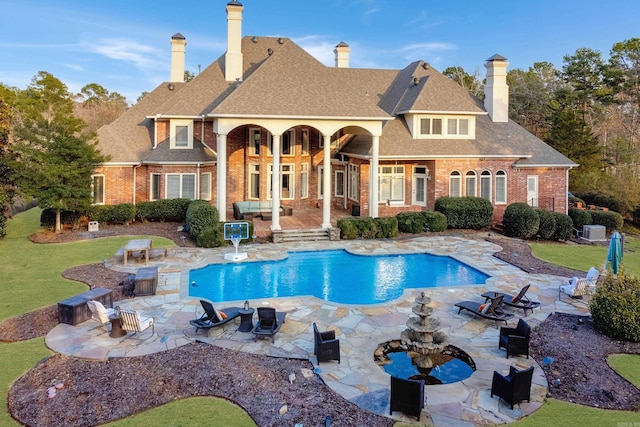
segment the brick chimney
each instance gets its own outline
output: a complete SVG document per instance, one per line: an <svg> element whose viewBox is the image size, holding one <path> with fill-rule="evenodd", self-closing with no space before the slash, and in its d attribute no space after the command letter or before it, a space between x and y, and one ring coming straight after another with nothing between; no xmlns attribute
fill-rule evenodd
<svg viewBox="0 0 640 427"><path fill-rule="evenodd" d="M506 69L509 63L507 59L497 54L487 59L485 65L487 72L486 77L484 106L493 122L508 122L509 116L509 90L506 81Z"/></svg>
<svg viewBox="0 0 640 427"><path fill-rule="evenodd" d="M239 2L234 0L228 3L226 7L228 28L227 39L227 51L225 55L225 80L231 82L242 80L243 62L243 58L241 46L242 31L241 33L243 5Z"/></svg>
<svg viewBox="0 0 640 427"><path fill-rule="evenodd" d="M349 45L342 41L334 48L335 60L335 68L349 68L349 59L350 49Z"/></svg>
<svg viewBox="0 0 640 427"><path fill-rule="evenodd" d="M187 43L185 37L179 33L175 33L171 39L171 67L170 82L180 83L184 82L185 62L185 47Z"/></svg>

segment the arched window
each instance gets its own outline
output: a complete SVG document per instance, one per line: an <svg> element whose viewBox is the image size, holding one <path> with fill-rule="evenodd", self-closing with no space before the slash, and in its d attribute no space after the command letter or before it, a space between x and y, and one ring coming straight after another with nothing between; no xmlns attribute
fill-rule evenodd
<svg viewBox="0 0 640 427"><path fill-rule="evenodd" d="M475 171L468 171L465 176L465 195L468 197L475 197L477 193L477 176Z"/></svg>
<svg viewBox="0 0 640 427"><path fill-rule="evenodd" d="M495 204L507 204L507 175L505 171L500 170L496 172L495 181Z"/></svg>
<svg viewBox="0 0 640 427"><path fill-rule="evenodd" d="M491 189L492 185L491 183L492 179L490 171L482 171L480 178L480 197L484 198L490 201L492 200L491 193L492 193Z"/></svg>
<svg viewBox="0 0 640 427"><path fill-rule="evenodd" d="M449 182L449 195L452 197L461 197L461 175L459 171L454 171L450 173Z"/></svg>

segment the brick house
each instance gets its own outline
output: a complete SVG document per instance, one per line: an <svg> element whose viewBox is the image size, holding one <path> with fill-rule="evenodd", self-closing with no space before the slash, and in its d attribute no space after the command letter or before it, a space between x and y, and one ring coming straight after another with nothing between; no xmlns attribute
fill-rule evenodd
<svg viewBox="0 0 640 427"><path fill-rule="evenodd" d="M184 83L185 37L178 33L171 38L171 79L152 91L115 121L99 130L99 149L111 159L96 170L93 178L94 202L106 204L130 203L176 197L207 200L218 209L223 222L233 216L232 204L238 201L257 200L273 202L271 230L281 230L279 206L322 209L322 223L314 226L330 228L332 208L372 216L390 216L402 211L432 210L436 199L443 196L477 196L489 199L494 207L494 220L500 221L506 205L520 201L566 214L569 169L578 165L508 119L508 87L506 83L507 60L497 54L488 59L484 102L475 97L423 61L416 61L399 70L349 68L349 46L341 42L335 48L335 67L324 66L290 39L241 35L243 5L232 0L226 5L228 28L227 51L188 83Z"/></svg>

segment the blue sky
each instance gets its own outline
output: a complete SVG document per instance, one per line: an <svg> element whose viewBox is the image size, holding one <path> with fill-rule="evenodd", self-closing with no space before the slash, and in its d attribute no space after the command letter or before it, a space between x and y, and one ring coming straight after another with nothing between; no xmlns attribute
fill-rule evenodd
<svg viewBox="0 0 640 427"><path fill-rule="evenodd" d="M479 70L484 76L484 61L496 52L507 58L511 68L527 69L536 62L547 61L561 69L564 56L584 47L600 51L606 59L614 43L640 36L640 3L636 0L611 0L605 3L586 0L491 1L367 0L239 0L244 4L243 36L288 36L327 66L334 66L334 46L342 40L351 46L350 67L379 68L402 68L414 60L423 59L440 71L450 66L461 66L469 73ZM47 71L63 81L73 93L86 84L98 83L110 91L122 93L131 103L144 91L150 91L162 82L169 79L170 37L179 31L187 38L186 69L197 73L199 64L203 69L226 51L226 0L192 2L127 0L90 1L82 0L0 0L0 83L24 89L39 71Z"/></svg>

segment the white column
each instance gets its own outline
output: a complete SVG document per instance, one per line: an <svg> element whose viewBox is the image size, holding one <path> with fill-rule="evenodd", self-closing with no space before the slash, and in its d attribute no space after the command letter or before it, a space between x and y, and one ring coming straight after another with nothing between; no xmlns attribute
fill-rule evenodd
<svg viewBox="0 0 640 427"><path fill-rule="evenodd" d="M369 196L369 215L372 217L378 217L378 177L379 155L379 136L372 136L372 157L370 165L369 184L370 191Z"/></svg>
<svg viewBox="0 0 640 427"><path fill-rule="evenodd" d="M227 213L226 204L227 162L227 134L217 134L217 174L216 205L219 215L219 221L226 222L226 211Z"/></svg>
<svg viewBox="0 0 640 427"><path fill-rule="evenodd" d="M332 171L331 170L330 153L331 135L323 135L323 208L323 218L321 227L326 229L331 228L331 175Z"/></svg>
<svg viewBox="0 0 640 427"><path fill-rule="evenodd" d="M276 231L281 230L279 219L280 219L280 194L281 188L280 181L281 181L280 174L280 153L281 135L273 135L272 152L273 163L272 168L272 222L271 229Z"/></svg>

